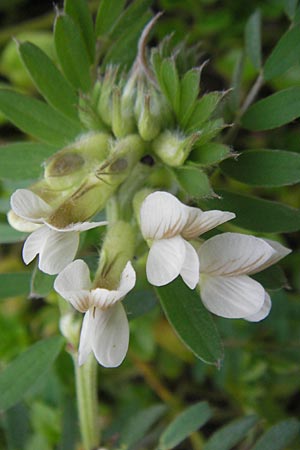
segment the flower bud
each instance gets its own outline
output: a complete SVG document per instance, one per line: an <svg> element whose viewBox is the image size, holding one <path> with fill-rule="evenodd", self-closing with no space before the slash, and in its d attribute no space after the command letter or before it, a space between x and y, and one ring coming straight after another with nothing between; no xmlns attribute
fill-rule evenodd
<svg viewBox="0 0 300 450"><path fill-rule="evenodd" d="M97 111L96 107L99 100L100 93L100 89L99 84L96 84L93 92L92 93L91 97L82 94L79 98L78 112L81 123L89 130L102 131L106 131L107 127L102 120Z"/></svg>
<svg viewBox="0 0 300 450"><path fill-rule="evenodd" d="M81 184L82 180L102 161L107 157L109 148L110 136L104 133L91 133L81 137L78 141L56 153L46 161L45 166L44 175L45 179L51 188L57 190L63 190L68 189L75 185Z"/></svg>
<svg viewBox="0 0 300 450"><path fill-rule="evenodd" d="M117 289L119 284L122 272L127 262L133 260L136 238L133 227L128 222L122 221L118 221L109 226L101 250L99 267L96 274L94 282L94 287L99 287L109 289Z"/></svg>
<svg viewBox="0 0 300 450"><path fill-rule="evenodd" d="M183 165L189 154L194 144L199 138L199 133L195 133L187 137L181 135L177 132L173 132L166 130L157 137L152 144L152 148L155 154L166 164L172 167L177 167Z"/></svg>
<svg viewBox="0 0 300 450"><path fill-rule="evenodd" d="M133 103L132 105L127 97L125 103L122 96L119 88L115 87L113 91L112 104L112 129L114 134L117 138L121 138L127 136L135 131L135 123L133 113Z"/></svg>
<svg viewBox="0 0 300 450"><path fill-rule="evenodd" d="M140 115L138 119L138 130L141 137L146 141L150 141L156 138L160 131L161 127L160 121L159 119L159 115L154 113L151 103L151 99L149 95L144 96L144 104Z"/></svg>
<svg viewBox="0 0 300 450"><path fill-rule="evenodd" d="M140 212L141 206L146 197L152 193L153 191L154 190L149 188L146 188L142 189L135 194L133 200L133 208L135 216L136 219L139 226L140 226Z"/></svg>
<svg viewBox="0 0 300 450"><path fill-rule="evenodd" d="M72 346L72 347L77 348L78 346L80 332L81 324L80 320L75 316L77 316L73 311L65 314L60 318L59 325L60 330L62 334Z"/></svg>
<svg viewBox="0 0 300 450"><path fill-rule="evenodd" d="M106 72L103 80L100 94L96 109L100 116L102 120L106 125L111 126L112 124L112 94L117 74L117 68L110 67Z"/></svg>
<svg viewBox="0 0 300 450"><path fill-rule="evenodd" d="M64 228L73 223L84 222L88 220L98 212L104 208L108 200L118 187L130 174L133 168L137 163L141 157L144 151L144 144L138 135L130 135L115 144L106 160L91 173L87 176L81 186L59 206L47 220L49 224L57 228Z"/></svg>

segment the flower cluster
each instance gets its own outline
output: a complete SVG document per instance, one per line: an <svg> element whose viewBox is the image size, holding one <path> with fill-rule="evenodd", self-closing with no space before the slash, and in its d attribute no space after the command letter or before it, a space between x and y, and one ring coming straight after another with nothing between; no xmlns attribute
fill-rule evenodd
<svg viewBox="0 0 300 450"><path fill-rule="evenodd" d="M237 233L225 233L217 235L203 242L195 242L189 243L188 241L235 217L234 213L218 211L210 211L204 212L197 208L188 207L180 202L177 198L166 192L155 192L146 198L141 209L141 229L144 237L150 245L149 255L147 261L147 275L149 282L156 286L161 286L167 284L180 275L188 286L193 289L198 284L201 294L201 298L207 309L219 316L231 318L242 318L252 321L262 320L269 312L271 304L269 295L259 283L248 276L268 267L287 255L291 251L277 242Z"/></svg>
<svg viewBox="0 0 300 450"><path fill-rule="evenodd" d="M136 60L127 74L120 67L107 64L87 71L88 75L95 74L86 87L82 86L70 104L77 126L72 142L51 156L44 164L44 178L27 189L18 189L12 196L8 222L18 230L30 233L23 247L23 260L27 265L37 257L39 270L52 275L57 274L54 289L77 310L84 314L79 347L79 364L83 364L92 351L102 366L113 367L120 365L128 351L129 327L122 300L135 285L136 275L132 263L134 256L142 263L146 260L146 273L149 283L158 287L170 283L180 276L189 289L198 290L205 307L218 316L258 321L266 317L271 307L270 297L261 284L250 277L287 255L289 250L276 242L242 234L225 232L204 240L199 237L235 218L235 213L224 211L203 211L196 207L185 205L170 191L191 199L213 194L205 167L211 168L231 154L231 149L224 145L215 145L210 142L224 127L223 118L213 116L224 94L216 91L200 96L200 79L204 64L196 68L196 61L189 65L191 69L184 72L186 65L176 61L179 51L166 41L148 53L146 41L158 15L146 26L139 39ZM80 259L74 260L79 248L79 233L107 224L107 230L100 253L99 265L92 283L86 262ZM90 221L105 208L107 221Z"/></svg>
<svg viewBox="0 0 300 450"><path fill-rule="evenodd" d="M141 204L139 222L142 235L150 248L147 259L146 270L148 281L155 286L164 286L180 276L190 289L198 289L202 300L207 309L217 315L229 318L241 318L251 321L260 321L268 315L271 307L270 297L261 284L249 276L273 264L288 254L289 250L277 242L242 234L225 232L203 241L199 236L234 218L236 214L216 210L206 211L183 204L174 196L167 192L156 191L148 195ZM12 210L10 217L13 224L17 223L20 229L34 232L26 239L23 249L23 258L26 265L39 253L39 268L48 273L59 273L54 284L54 289L77 310L85 314L82 325L79 349L79 364L83 364L92 351L100 364L106 367L115 367L122 363L127 351L129 339L129 327L125 311L121 301L135 285L136 275L131 262L123 263L118 286L112 287L103 274L95 278L94 283L91 282L88 266L83 260L73 260L77 251L79 232L106 224L106 222L88 222L71 224L62 229L55 228L47 221L52 212L51 206L37 195L28 190L22 189L15 192L11 199ZM123 246L129 245L124 234L121 238ZM106 259L110 257L103 252L102 257ZM120 226L116 239L120 239ZM112 241L107 246L111 248ZM111 287L104 287L105 283Z"/></svg>

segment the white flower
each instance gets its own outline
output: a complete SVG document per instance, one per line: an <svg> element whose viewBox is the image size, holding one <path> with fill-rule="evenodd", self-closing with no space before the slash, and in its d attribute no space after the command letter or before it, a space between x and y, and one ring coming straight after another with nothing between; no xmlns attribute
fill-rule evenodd
<svg viewBox="0 0 300 450"><path fill-rule="evenodd" d="M116 290L109 290L102 288L92 288L88 267L84 261L80 260L75 260L64 269L57 277L54 284L54 288L58 293L72 304L74 308L81 312L85 313L82 325L79 349L79 365L83 365L92 350L98 362L105 367L116 367L120 365L124 359L127 352L129 340L129 327L127 317L123 306L120 301L134 287L136 279L136 275L130 261L126 265L121 275L121 280L119 286Z"/></svg>
<svg viewBox="0 0 300 450"><path fill-rule="evenodd" d="M202 301L208 310L217 315L228 318L241 318L251 321L260 321L268 315L271 305L270 297L261 284L248 276L258 272L268 267L287 255L291 251L277 242L237 233L224 233L213 237L204 242L198 251L201 269L200 274L200 289Z"/></svg>
<svg viewBox="0 0 300 450"><path fill-rule="evenodd" d="M141 230L144 238L149 241L151 246L148 257L146 269L148 281L155 286L161 286L170 283L180 274L184 281L191 289L195 288L199 280L199 261L196 250L186 239L193 239L219 225L234 218L236 214L216 210L204 212L201 209L187 206L180 202L176 197L169 193L159 191L148 195L142 204L140 215Z"/></svg>
<svg viewBox="0 0 300 450"><path fill-rule="evenodd" d="M9 224L20 231L32 232L26 240L23 247L22 256L25 264L29 264L39 253L39 268L44 272L50 274L57 274L69 263L74 259L79 245L79 232L107 224L104 222L93 222L73 223L62 229L58 229L47 223L47 219L54 210L52 207L37 195L31 191L26 189L19 189L11 196L11 206L12 210L8 215Z"/></svg>

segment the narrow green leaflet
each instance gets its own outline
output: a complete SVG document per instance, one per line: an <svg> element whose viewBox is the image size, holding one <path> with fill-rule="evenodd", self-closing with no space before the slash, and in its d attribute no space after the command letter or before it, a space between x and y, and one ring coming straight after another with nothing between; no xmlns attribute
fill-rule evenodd
<svg viewBox="0 0 300 450"><path fill-rule="evenodd" d="M246 50L247 54L251 61L254 67L258 70L261 68L262 61L261 48L261 14L260 10L256 10L250 17L247 22L245 30L245 40Z"/></svg>
<svg viewBox="0 0 300 450"><path fill-rule="evenodd" d="M180 106L178 118L183 128L184 128L191 115L193 110L199 93L199 89L200 79L201 73L200 68L194 68L185 73L180 83Z"/></svg>
<svg viewBox="0 0 300 450"><path fill-rule="evenodd" d="M136 444L139 440L143 438L153 425L160 419L167 409L165 405L155 405L148 408L138 412L136 415L132 416L121 430L120 435L120 439L119 444L121 448L125 450L130 448Z"/></svg>
<svg viewBox="0 0 300 450"><path fill-rule="evenodd" d="M237 159L228 159L221 164L222 171L229 176L239 181L255 186L275 187L295 184L300 182L300 154L287 151L262 149L260 150L252 150L244 151L239 155Z"/></svg>
<svg viewBox="0 0 300 450"><path fill-rule="evenodd" d="M189 289L180 278L169 284L156 289L159 298L163 309L170 323L179 337L188 348L201 360L209 364L214 364L218 366L223 357L223 348L216 328L210 313L206 310L201 301L199 294L194 290Z"/></svg>
<svg viewBox="0 0 300 450"><path fill-rule="evenodd" d="M96 21L96 32L97 36L102 36L108 34L112 28L115 22L118 18L122 12L125 6L126 0L101 0L97 14Z"/></svg>
<svg viewBox="0 0 300 450"><path fill-rule="evenodd" d="M105 55L103 63L103 67L109 64L117 64L121 66L125 66L128 68L133 62L136 56L137 50L138 41L142 30L147 23L151 19L151 15L148 11L139 17L132 25L126 34L119 37L109 48Z"/></svg>
<svg viewBox="0 0 300 450"><path fill-rule="evenodd" d="M126 35L136 23L140 20L141 16L145 15L145 13L150 6L153 0L136 0L132 2L120 16L118 20L114 23L110 35L112 39L116 39Z"/></svg>
<svg viewBox="0 0 300 450"><path fill-rule="evenodd" d="M266 200L246 195L239 194L225 190L215 190L222 199L203 199L199 201L200 206L207 209L215 209L234 212L237 216L231 223L245 229L260 232L267 232L271 233L284 232L292 232L300 230L300 211L296 209L274 201Z"/></svg>
<svg viewBox="0 0 300 450"><path fill-rule="evenodd" d="M185 439L201 427L210 419L212 415L212 411L207 402L200 402L188 408L175 418L175 419L165 430L161 436L159 442L158 450L165 450L172 449L182 442Z"/></svg>
<svg viewBox="0 0 300 450"><path fill-rule="evenodd" d="M14 229L8 224L4 223L0 223L0 244L14 243L18 242L22 242L27 236L27 234L25 233L20 232Z"/></svg>
<svg viewBox="0 0 300 450"><path fill-rule="evenodd" d="M18 142L1 146L0 147L0 179L19 180L34 179L39 177L43 173L42 163L55 152L58 148L46 144L30 142Z"/></svg>
<svg viewBox="0 0 300 450"><path fill-rule="evenodd" d="M169 101L173 108L176 114L179 115L180 93L180 85L179 78L174 59L169 58L164 60L163 60L162 64L160 68L160 74L161 88L163 92Z"/></svg>
<svg viewBox="0 0 300 450"><path fill-rule="evenodd" d="M197 198L206 197L212 195L213 191L210 184L208 176L200 169L190 166L186 166L173 170L179 183L182 188L190 197Z"/></svg>
<svg viewBox="0 0 300 450"><path fill-rule="evenodd" d="M160 69L163 61L163 59L158 49L157 48L153 48L152 50L151 48L151 64L153 68L158 81L161 85L160 73Z"/></svg>
<svg viewBox="0 0 300 450"><path fill-rule="evenodd" d="M62 347L64 341L62 337L57 336L39 342L33 345L14 360L11 364L1 371L0 376L0 410L6 410L21 400L29 389L40 380L51 366L58 355Z"/></svg>
<svg viewBox="0 0 300 450"><path fill-rule="evenodd" d="M64 5L64 9L67 14L71 17L78 26L80 30L84 43L85 41L86 48L90 57L90 62L93 63L95 56L95 36L92 16L89 10L88 4L88 0L65 0Z"/></svg>
<svg viewBox="0 0 300 450"><path fill-rule="evenodd" d="M287 31L281 38L278 42L275 47L266 61L264 68L264 79L267 80L280 76L293 66L300 63L300 25L298 24L292 28Z"/></svg>
<svg viewBox="0 0 300 450"><path fill-rule="evenodd" d="M224 128L225 127L223 119L219 118L221 119L211 120L210 120L201 126L200 130L200 134L198 139L194 147L198 147L202 146L207 143L220 133Z"/></svg>
<svg viewBox="0 0 300 450"><path fill-rule="evenodd" d="M18 273L0 273L0 299L4 299L21 295L27 296L29 293L30 285L31 273L27 272L22 272Z"/></svg>
<svg viewBox="0 0 300 450"><path fill-rule="evenodd" d="M40 48L29 42L19 44L19 51L22 59L37 88L51 106L66 116L73 120L78 121L78 114L76 105L78 104L78 100L76 92L66 80L48 56Z"/></svg>
<svg viewBox="0 0 300 450"><path fill-rule="evenodd" d="M69 120L51 107L37 99L31 98L13 91L4 89L0 91L0 111L16 126L26 133L42 141L52 145L62 147L75 139L82 131L81 127Z"/></svg>
<svg viewBox="0 0 300 450"><path fill-rule="evenodd" d="M132 291L128 293L123 301L123 306L125 307L126 313L128 317L128 320L132 320L151 311L157 304L157 299L155 294L152 288L148 289L139 289Z"/></svg>
<svg viewBox="0 0 300 450"><path fill-rule="evenodd" d="M47 274L39 270L37 264L36 265L34 271L33 271L30 283L30 297L35 298L46 297L50 292L53 288L53 284L56 276Z"/></svg>
<svg viewBox="0 0 300 450"><path fill-rule="evenodd" d="M3 416L4 430L8 446L6 450L22 450L26 448L26 443L28 438L30 434L30 428L29 411L23 402L16 404L13 408L8 409Z"/></svg>
<svg viewBox="0 0 300 450"><path fill-rule="evenodd" d="M286 124L300 117L300 87L292 87L278 92L268 97L257 102L248 109L243 117L241 122L244 127L251 130L258 131L273 129Z"/></svg>
<svg viewBox="0 0 300 450"><path fill-rule="evenodd" d="M229 95L228 102L227 104L231 111L234 112L238 109L241 102L243 85L243 77L245 65L245 57L244 52L240 51L238 54L234 68L232 76L231 86L232 90Z"/></svg>
<svg viewBox="0 0 300 450"><path fill-rule="evenodd" d="M78 27L69 15L59 15L56 19L54 29L55 48L63 71L66 77L73 86L77 89L87 92L91 88L90 65L90 58Z"/></svg>
<svg viewBox="0 0 300 450"><path fill-rule="evenodd" d="M205 95L199 100L197 102L190 118L185 128L190 132L194 131L199 129L201 125L209 119L211 115L215 110L220 100L222 94L219 92L212 92Z"/></svg>
<svg viewBox="0 0 300 450"><path fill-rule="evenodd" d="M206 443L203 450L230 450L242 440L246 435L249 430L257 423L258 419L256 416L248 416L230 423L227 425L217 430L209 439Z"/></svg>
<svg viewBox="0 0 300 450"><path fill-rule="evenodd" d="M58 449L63 450L63 449L72 450L76 450L76 444L79 440L78 418L76 404L75 400L71 393L66 394L62 401L62 412L61 428L62 428L60 441L58 445Z"/></svg>
<svg viewBox="0 0 300 450"><path fill-rule="evenodd" d="M229 157L231 153L231 149L227 146L219 143L212 142L198 147L192 151L189 157L189 161L191 161L199 165L208 166L216 164Z"/></svg>
<svg viewBox="0 0 300 450"><path fill-rule="evenodd" d="M251 450L286 450L288 445L293 442L297 435L299 435L300 429L300 422L293 418L282 421L268 430L257 442Z"/></svg>

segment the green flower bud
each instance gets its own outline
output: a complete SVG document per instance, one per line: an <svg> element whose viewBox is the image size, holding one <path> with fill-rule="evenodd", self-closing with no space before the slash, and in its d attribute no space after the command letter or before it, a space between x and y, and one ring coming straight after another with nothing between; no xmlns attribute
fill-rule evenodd
<svg viewBox="0 0 300 450"><path fill-rule="evenodd" d="M195 133L187 137L183 136L177 132L172 132L167 130L162 133L153 141L152 145L152 149L155 154L166 164L172 167L177 167L183 165L189 154L194 144L199 138L199 133Z"/></svg>
<svg viewBox="0 0 300 450"><path fill-rule="evenodd" d="M120 89L116 87L113 92L112 111L112 129L114 134L117 138L121 138L135 131L135 123L133 113L133 104L131 105L127 97L125 102L123 98L122 98Z"/></svg>
<svg viewBox="0 0 300 450"><path fill-rule="evenodd" d="M137 163L143 154L144 150L144 144L138 135L131 135L119 141L112 148L108 157L94 172L89 174L79 188L60 205L46 221L51 225L58 228L64 228L73 223L84 222L88 220L98 212L104 208L108 200L113 194L121 183L129 176L133 168Z"/></svg>
<svg viewBox="0 0 300 450"><path fill-rule="evenodd" d="M80 95L79 100L79 107L78 111L80 122L88 129L90 130L101 131L99 130L106 131L107 127L102 120L97 111L97 104L99 100L100 93L99 88L100 90L99 84L96 83L94 91L90 97L86 95Z"/></svg>
<svg viewBox="0 0 300 450"><path fill-rule="evenodd" d="M141 206L146 197L153 192L153 189L147 188L143 188L145 189L142 189L135 194L133 200L133 208L135 217L138 224L140 227L140 212Z"/></svg>
<svg viewBox="0 0 300 450"><path fill-rule="evenodd" d="M112 124L112 95L115 82L117 74L117 68L110 67L106 72L103 80L99 100L96 108L102 120L106 125L111 126Z"/></svg>
<svg viewBox="0 0 300 450"><path fill-rule="evenodd" d="M138 130L141 137L146 141L150 141L156 138L160 131L161 127L159 118L159 114L153 113L153 108L151 108L151 98L147 94L144 98L144 104L140 115L138 121Z"/></svg>
<svg viewBox="0 0 300 450"><path fill-rule="evenodd" d="M63 190L68 189L75 185L81 184L83 179L108 156L109 149L110 135L103 133L90 133L82 136L78 141L56 153L46 161L45 166L44 175L45 179L51 188L58 190Z"/></svg>
<svg viewBox="0 0 300 450"><path fill-rule="evenodd" d="M106 182L113 186L115 185L119 186L131 173L134 167L142 157L146 149L145 144L139 136L135 134L132 134L116 142L115 146L112 147L109 157L96 171L96 175L100 178L105 177Z"/></svg>
<svg viewBox="0 0 300 450"><path fill-rule="evenodd" d="M121 274L127 262L133 260L135 245L135 231L129 223L124 221L118 221L109 226L101 250L99 267L96 274L94 282L94 288L99 287L109 289L117 289L120 282Z"/></svg>
<svg viewBox="0 0 300 450"><path fill-rule="evenodd" d="M78 318L77 314L72 311L70 311L64 315L61 316L59 323L59 327L62 334L72 346L74 349L78 347L80 332L81 326L81 322Z"/></svg>
<svg viewBox="0 0 300 450"><path fill-rule="evenodd" d="M72 194L76 187L72 186L72 187L68 189L62 190L53 189L53 187L48 184L47 180L43 179L30 186L30 190L36 194L46 202L54 208L58 207L62 202L66 198Z"/></svg>

